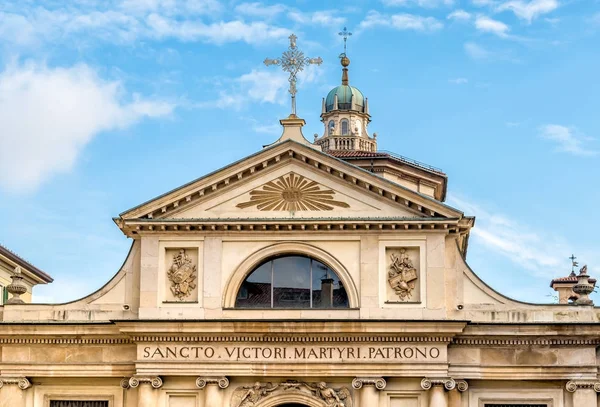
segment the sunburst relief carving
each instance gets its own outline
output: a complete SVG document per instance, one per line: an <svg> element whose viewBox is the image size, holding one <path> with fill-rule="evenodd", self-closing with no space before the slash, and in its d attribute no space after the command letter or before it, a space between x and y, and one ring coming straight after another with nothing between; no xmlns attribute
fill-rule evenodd
<svg viewBox="0 0 600 407"><path fill-rule="evenodd" d="M281 177L264 185L259 189L250 192L250 201L241 203L236 206L239 208L245 208L253 206L262 211L330 211L337 207L346 208L351 207L347 203L334 200L335 192L329 189L323 189L317 182L309 180L300 175L292 173Z"/></svg>

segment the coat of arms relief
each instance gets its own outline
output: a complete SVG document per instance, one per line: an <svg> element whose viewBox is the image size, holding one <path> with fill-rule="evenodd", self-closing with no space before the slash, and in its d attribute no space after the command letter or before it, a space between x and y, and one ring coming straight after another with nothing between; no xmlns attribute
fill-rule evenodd
<svg viewBox="0 0 600 407"><path fill-rule="evenodd" d="M195 281L197 278L197 267L193 263L192 258L186 253L185 249L180 249L178 253L173 256L172 264L167 272L167 276L171 284L170 290L175 297L182 301L188 298L196 287Z"/></svg>
<svg viewBox="0 0 600 407"><path fill-rule="evenodd" d="M324 402L327 407L352 407L352 399L350 390L345 387L335 389L328 386L326 382L310 383L289 380L278 384L257 382L253 385L249 386L238 387L233 393L231 407L256 407L262 404L263 399L275 396L282 393L295 392L305 394Z"/></svg>
<svg viewBox="0 0 600 407"><path fill-rule="evenodd" d="M390 263L388 271L388 283L398 297L402 301L416 300L413 295L418 281L419 275L417 268L415 267L407 249L401 247L401 249L390 252Z"/></svg>

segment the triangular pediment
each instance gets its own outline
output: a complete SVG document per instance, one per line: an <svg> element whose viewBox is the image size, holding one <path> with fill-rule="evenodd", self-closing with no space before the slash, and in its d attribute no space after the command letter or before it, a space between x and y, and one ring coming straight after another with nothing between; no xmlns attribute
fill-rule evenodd
<svg viewBox="0 0 600 407"><path fill-rule="evenodd" d="M123 213L115 220L118 224L128 220L213 219L286 218L290 217L315 218L406 218L459 219L463 217L462 213L440 202L371 173L346 162L292 141L287 141L275 145Z"/></svg>
<svg viewBox="0 0 600 407"><path fill-rule="evenodd" d="M412 211L389 203L365 191L357 191L332 177L326 177L315 172L312 168L290 162L260 177L242 184L231 190L191 207L169 214L168 218L177 219L220 218L225 219L248 218L257 219L268 218L308 217L312 218L333 217L341 218L346 217L354 218L375 217L411 217L415 215Z"/></svg>

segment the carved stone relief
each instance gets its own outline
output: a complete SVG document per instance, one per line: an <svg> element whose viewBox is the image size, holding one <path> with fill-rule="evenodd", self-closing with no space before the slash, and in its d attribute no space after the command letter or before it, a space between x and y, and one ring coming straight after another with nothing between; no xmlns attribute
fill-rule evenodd
<svg viewBox="0 0 600 407"><path fill-rule="evenodd" d="M392 291L393 295L388 295L388 300L406 302L413 301L420 301L418 286L419 281L418 258L419 252L418 248L388 248L386 254L388 263L387 270L387 278L388 284Z"/></svg>
<svg viewBox="0 0 600 407"><path fill-rule="evenodd" d="M336 207L347 208L351 206L347 203L334 200L335 195L335 191L329 189L325 189L315 181L311 181L300 175L290 173L266 184L256 190L250 191L250 201L244 202L237 205L238 208L245 208L254 206L261 211L331 211Z"/></svg>
<svg viewBox="0 0 600 407"><path fill-rule="evenodd" d="M278 384L257 382L251 386L238 387L234 392L232 398L232 407L256 407L260 405L262 401L270 397L275 397L279 394L283 393L296 392L313 397L324 402L327 407L352 407L352 397L349 389L345 387L335 389L329 386L324 382L310 383L294 381L289 380Z"/></svg>
<svg viewBox="0 0 600 407"><path fill-rule="evenodd" d="M195 298L190 298L196 286L197 272L197 266L193 262L192 257L187 253L185 249L179 249L176 253L172 255L172 262L167 271L167 276L170 283L170 291L179 301L190 300L195 300Z"/></svg>

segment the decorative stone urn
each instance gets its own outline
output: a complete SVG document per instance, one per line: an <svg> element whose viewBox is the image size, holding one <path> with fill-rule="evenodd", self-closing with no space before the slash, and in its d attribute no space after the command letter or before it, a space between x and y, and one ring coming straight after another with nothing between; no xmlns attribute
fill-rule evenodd
<svg viewBox="0 0 600 407"><path fill-rule="evenodd" d="M578 280L577 284L573 287L573 291L579 296L575 302L576 305L593 305L593 301L589 298L589 294L593 293L594 287L589 281L589 277L587 274L587 265L581 268L578 276Z"/></svg>
<svg viewBox="0 0 600 407"><path fill-rule="evenodd" d="M27 288L23 281L23 278L21 274L21 269L18 265L14 270L14 274L11 276L12 282L6 288L9 293L13 295L9 300L8 298L7 304L24 304L25 302L19 296L27 292Z"/></svg>

